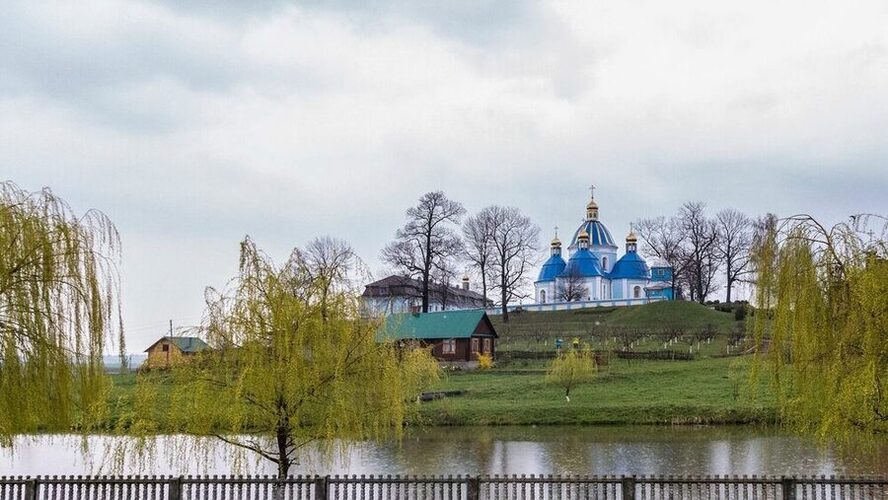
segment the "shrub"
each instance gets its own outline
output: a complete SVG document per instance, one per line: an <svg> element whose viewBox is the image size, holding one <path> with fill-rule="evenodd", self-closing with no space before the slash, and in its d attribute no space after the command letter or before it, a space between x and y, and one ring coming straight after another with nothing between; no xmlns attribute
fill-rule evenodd
<svg viewBox="0 0 888 500"><path fill-rule="evenodd" d="M552 362L546 376L546 382L558 385L565 389L565 398L570 403L570 391L576 386L590 382L593 378L596 370L595 354L587 348L581 350L577 349L570 349L556 357Z"/></svg>
<svg viewBox="0 0 888 500"><path fill-rule="evenodd" d="M734 308L734 316L735 320L740 321L745 319L747 314L747 307L743 304L736 304Z"/></svg>
<svg viewBox="0 0 888 500"><path fill-rule="evenodd" d="M493 359L491 354L477 354L478 366L479 370L487 370L493 367Z"/></svg>

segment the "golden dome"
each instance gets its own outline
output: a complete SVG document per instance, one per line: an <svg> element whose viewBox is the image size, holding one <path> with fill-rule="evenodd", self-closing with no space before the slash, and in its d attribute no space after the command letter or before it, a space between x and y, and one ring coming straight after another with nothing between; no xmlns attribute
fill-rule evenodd
<svg viewBox="0 0 888 500"><path fill-rule="evenodd" d="M579 233L577 236L577 239L584 239L588 240L589 238L589 234L584 227Z"/></svg>
<svg viewBox="0 0 888 500"><path fill-rule="evenodd" d="M587 205L586 209L594 209L599 208L597 204L594 199L591 199Z"/></svg>
<svg viewBox="0 0 888 500"><path fill-rule="evenodd" d="M626 240L628 242L637 242L637 238L633 231L630 230L630 233L627 235Z"/></svg>
<svg viewBox="0 0 888 500"><path fill-rule="evenodd" d="M557 246L561 246L561 241L556 237L551 240L551 246L555 247Z"/></svg>

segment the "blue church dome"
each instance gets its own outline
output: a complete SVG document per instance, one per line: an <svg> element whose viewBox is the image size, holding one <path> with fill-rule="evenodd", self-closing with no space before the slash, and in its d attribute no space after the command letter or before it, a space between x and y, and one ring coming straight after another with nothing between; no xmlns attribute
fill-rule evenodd
<svg viewBox="0 0 888 500"><path fill-rule="evenodd" d="M598 257L586 248L580 248L571 256L564 270L559 276L567 277L576 272L580 277L594 277L603 275L598 262Z"/></svg>
<svg viewBox="0 0 888 500"><path fill-rule="evenodd" d="M560 254L554 254L543 264L537 281L541 282L546 281L553 281L564 269L567 265Z"/></svg>
<svg viewBox="0 0 888 500"><path fill-rule="evenodd" d="M650 271L646 262L637 252L632 251L627 253L616 262L608 277L611 279L628 279L649 280L651 276Z"/></svg>
<svg viewBox="0 0 888 500"><path fill-rule="evenodd" d="M586 220L576 230L571 241L571 248L577 247L577 240L578 236L583 229L589 234L591 246L608 246L615 247L616 245L612 236L608 229L598 220Z"/></svg>

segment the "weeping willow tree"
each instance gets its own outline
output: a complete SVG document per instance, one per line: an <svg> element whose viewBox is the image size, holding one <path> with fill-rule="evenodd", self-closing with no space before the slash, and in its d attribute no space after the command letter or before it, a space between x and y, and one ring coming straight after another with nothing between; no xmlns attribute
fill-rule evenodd
<svg viewBox="0 0 888 500"><path fill-rule="evenodd" d="M578 386L593 381L597 367L594 354L588 346L582 349L577 348L569 349L557 356L552 362L546 376L547 382L564 388L566 401L570 402L570 391Z"/></svg>
<svg viewBox="0 0 888 500"><path fill-rule="evenodd" d="M755 369L768 368L778 395L778 405L783 421L804 432L816 433L825 438L845 437L862 432L868 434L888 432L888 280L888 220L881 216L863 215L828 229L807 215L780 220L772 217L760 226L753 254L756 277L756 312L753 325L760 355Z"/></svg>
<svg viewBox="0 0 888 500"><path fill-rule="evenodd" d="M332 259L319 258L319 245L312 244L308 252L296 250L282 266L277 266L248 239L242 243L239 272L225 293L207 290L207 310L201 332L212 348L191 362L178 364L168 373L148 373L140 377L139 400L131 418L130 432L152 433L158 425L150 416L159 401L169 427L199 446L209 436L233 445L237 451L255 454L276 464L279 477L285 477L293 464L298 463L308 445L319 446L327 457L345 449L350 441L398 437L415 408L421 388L438 377L438 366L427 350L398 350L394 344L376 342L378 322L361 318L357 295L347 286L338 271L317 268L320 261L329 265ZM344 247L341 243L323 246L341 256ZM171 391L164 403L163 390ZM355 262L352 257L340 261Z"/></svg>
<svg viewBox="0 0 888 500"><path fill-rule="evenodd" d="M78 218L63 200L47 189L31 194L10 182L0 183L0 443L9 445L14 434L42 431L90 430L104 421L108 384L102 368L102 355L108 341L117 339L119 351L124 352L116 264L119 257L119 236L114 226L102 212L90 211Z"/></svg>

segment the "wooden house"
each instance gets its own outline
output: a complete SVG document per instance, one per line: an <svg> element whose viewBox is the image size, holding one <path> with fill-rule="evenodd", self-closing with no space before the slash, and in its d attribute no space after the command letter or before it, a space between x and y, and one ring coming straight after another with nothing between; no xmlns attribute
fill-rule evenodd
<svg viewBox="0 0 888 500"><path fill-rule="evenodd" d="M473 310L449 311L426 313L405 313L392 315L387 318L381 330L381 339L400 341L415 341L423 345L431 345L433 357L445 363L473 366L477 364L478 354L486 354L495 357L497 335L491 322L484 310Z"/></svg>
<svg viewBox="0 0 888 500"><path fill-rule="evenodd" d="M179 362L186 361L200 352L210 348L202 339L195 337L171 336L164 336L154 343L145 351L148 355L144 365L149 368L167 368Z"/></svg>

